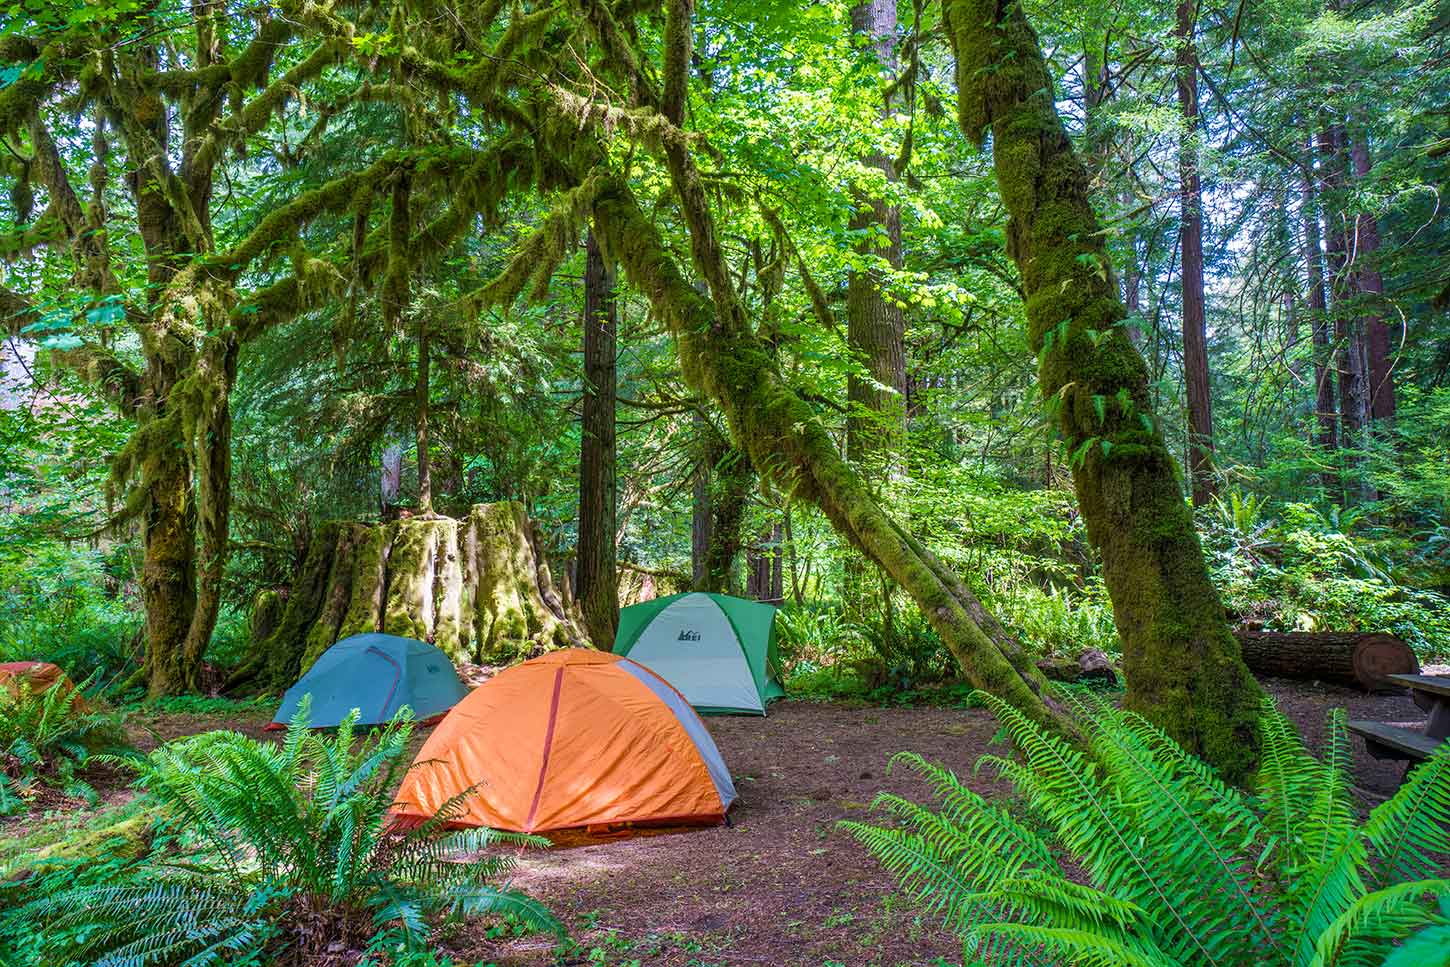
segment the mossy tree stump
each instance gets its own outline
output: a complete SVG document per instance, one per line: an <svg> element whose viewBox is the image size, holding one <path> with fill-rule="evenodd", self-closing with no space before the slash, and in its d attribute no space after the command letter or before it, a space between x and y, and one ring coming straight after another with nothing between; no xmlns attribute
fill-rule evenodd
<svg viewBox="0 0 1450 967"><path fill-rule="evenodd" d="M556 648L589 644L573 602L555 585L538 536L521 503L504 502L474 506L467 518L415 517L387 523L329 522L319 528L274 632L257 646L252 658L230 679L229 689L257 681L268 687L288 686L335 641L355 634L378 631L432 642L456 662L505 663Z"/></svg>

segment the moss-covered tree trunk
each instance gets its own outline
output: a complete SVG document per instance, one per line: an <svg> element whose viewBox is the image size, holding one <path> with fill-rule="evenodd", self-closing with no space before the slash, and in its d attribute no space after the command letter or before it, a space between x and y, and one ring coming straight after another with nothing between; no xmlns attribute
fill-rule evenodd
<svg viewBox="0 0 1450 967"><path fill-rule="evenodd" d="M1053 84L1035 34L1019 4L1010 0L948 0L944 8L947 31L957 58L960 122L968 136L981 143L990 130L1000 191L1009 215L1008 246L1022 276L1031 346L1038 353L1041 389L1071 453L1074 484L1092 543L1099 549L1124 653L1128 704L1233 777L1243 777L1255 761L1255 726L1262 692L1244 664L1207 569L1183 494L1180 476L1152 414L1146 367L1120 323L1125 317L1104 245L1104 235L1089 201L1086 173L1055 111Z"/></svg>
<svg viewBox="0 0 1450 967"><path fill-rule="evenodd" d="M1044 694L1045 681L1012 638L989 615L964 584L883 510L858 472L845 461L814 411L783 379L769 344L755 333L724 259L703 181L693 161L690 141L681 131L692 46L691 2L674 0L667 7L664 36L665 68L661 93L655 93L653 80L640 72L636 58L606 4L584 3L591 29L613 67L625 73L639 102L659 109L661 124L653 124L688 233L694 265L708 292L709 299L687 281L627 183L598 166L574 191L573 210L591 216L601 244L676 337L686 381L718 403L725 415L732 439L744 450L755 470L788 494L817 504L836 528L910 593L971 682L1023 710L1028 716L1067 733L1073 728ZM541 128L564 155L590 155L594 165L604 160L578 136L580 123L606 127L594 112L571 113L569 96L538 102L554 115ZM538 276L534 251L524 250L490 289L491 300L515 299L525 281ZM538 239L548 239L570 215L560 210Z"/></svg>
<svg viewBox="0 0 1450 967"><path fill-rule="evenodd" d="M555 586L536 531L518 502L476 505L467 518L413 517L388 523L328 522L319 528L290 591L280 620L272 634L256 645L248 662L229 679L228 690L251 686L274 690L292 684L335 640L365 632L381 632L430 641L456 661L503 663L550 649L589 643L576 608Z"/></svg>

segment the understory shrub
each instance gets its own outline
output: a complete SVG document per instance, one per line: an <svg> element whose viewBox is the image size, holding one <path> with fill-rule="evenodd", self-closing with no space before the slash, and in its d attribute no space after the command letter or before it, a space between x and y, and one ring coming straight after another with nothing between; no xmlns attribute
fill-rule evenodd
<svg viewBox="0 0 1450 967"><path fill-rule="evenodd" d="M97 687L106 687L135 665L132 643L143 622L139 601L135 599L129 558L123 545L108 552L79 548L57 542L32 540L0 545L0 614L5 615L4 635L0 637L0 661L39 660L53 662L77 679L94 674Z"/></svg>
<svg viewBox="0 0 1450 967"><path fill-rule="evenodd" d="M536 929L561 931L547 909L524 894L496 884L513 863L491 847L544 844L540 838L482 829L448 830L466 792L421 826L398 831L387 815L413 726L406 715L361 739L354 736L355 713L330 736L309 732L305 704L280 745L229 732L205 733L159 748L141 766L140 783L159 816L157 848L105 880L47 892L30 900L23 913L46 946L39 961L46 964L211 965L259 962L271 965L338 963L362 949L377 931L389 928L411 948L420 949L439 920L488 914L509 915Z"/></svg>
<svg viewBox="0 0 1450 967"><path fill-rule="evenodd" d="M1332 508L1323 512L1307 504L1293 503L1271 506L1267 500L1231 490L1197 517L1212 576L1231 615L1270 630L1390 632L1404 639L1422 658L1450 655L1450 598L1409 585L1393 564L1410 558L1409 549L1386 538L1377 539L1370 533L1366 515Z"/></svg>
<svg viewBox="0 0 1450 967"><path fill-rule="evenodd" d="M894 826L843 823L918 903L941 915L963 939L967 962L1096 965L1107 967L1267 967L1337 967L1442 962L1405 959L1404 949L1424 950L1450 926L1450 884L1441 865L1450 849L1450 747L1443 747L1362 824L1351 801L1348 740L1342 711L1332 712L1324 759L1312 757L1289 722L1267 702L1260 722L1263 762L1252 797L1222 783L1210 769L1140 717L1090 699L1075 700L1088 749L1082 752L996 699L985 696L1021 756L1018 760L989 754L978 762L1010 780L1031 813L1026 820L970 790L953 772L905 752L895 758L927 779L942 803L930 809L893 794L879 794L875 805L893 816Z"/></svg>
<svg viewBox="0 0 1450 967"><path fill-rule="evenodd" d="M1084 590L1067 590L1054 587L1045 591L1030 583L1008 586L994 593L987 604L1003 622L1033 653L1074 657L1090 647L1116 657L1122 651L1114 622L1112 606L1101 578L1094 577L1088 581Z"/></svg>
<svg viewBox="0 0 1450 967"><path fill-rule="evenodd" d="M45 790L54 790L65 796L81 798L93 804L96 798L95 790L79 774L79 770L95 755L124 756L133 754L120 713L86 702L79 689L62 680L41 691L34 691L30 683L22 681L14 692L0 687L0 817L22 812Z"/></svg>

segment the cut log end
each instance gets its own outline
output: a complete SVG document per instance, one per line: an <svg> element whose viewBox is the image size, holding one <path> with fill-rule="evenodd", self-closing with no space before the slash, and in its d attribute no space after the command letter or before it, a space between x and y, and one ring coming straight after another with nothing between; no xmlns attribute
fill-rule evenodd
<svg viewBox="0 0 1450 967"><path fill-rule="evenodd" d="M1270 632L1236 631L1246 665L1256 674L1308 681L1318 681L1373 692L1397 690L1400 686L1388 677L1397 674L1414 674L1420 672L1419 662L1413 651L1403 640L1387 633L1322 632Z"/></svg>

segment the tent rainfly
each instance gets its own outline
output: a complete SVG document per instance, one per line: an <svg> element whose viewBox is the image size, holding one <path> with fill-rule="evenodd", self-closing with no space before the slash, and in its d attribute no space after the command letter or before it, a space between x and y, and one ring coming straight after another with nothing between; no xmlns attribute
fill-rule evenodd
<svg viewBox="0 0 1450 967"><path fill-rule="evenodd" d="M282 703L268 729L284 729L295 714L304 696L311 694L310 727L325 728L338 726L352 709L359 710L358 724L378 724L390 721L405 704L411 708L418 721L439 717L469 693L448 657L433 645L413 639L379 633L364 633L342 639L325 651L302 677L284 693Z"/></svg>
<svg viewBox="0 0 1450 967"><path fill-rule="evenodd" d="M785 694L778 681L774 606L721 594L692 592L656 599L622 609L613 652L650 668L677 688L700 714L764 714L767 703Z"/></svg>
<svg viewBox="0 0 1450 967"><path fill-rule="evenodd" d="M620 826L720 823L737 796L727 768L705 725L679 693L656 674L633 661L590 649L563 649L507 669L473 691L449 713L424 744L397 793L392 813L403 826L423 823L448 806L450 826L480 826L525 833L582 828L592 831Z"/></svg>
<svg viewBox="0 0 1450 967"><path fill-rule="evenodd" d="M16 662L0 663L0 689L12 697L18 696L22 689L28 685L31 695L39 696L59 684L68 690L73 690L75 686L59 667L51 663L39 661L22 661Z"/></svg>

